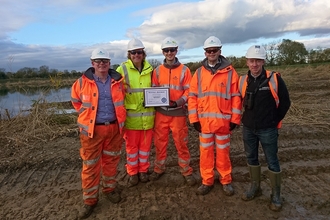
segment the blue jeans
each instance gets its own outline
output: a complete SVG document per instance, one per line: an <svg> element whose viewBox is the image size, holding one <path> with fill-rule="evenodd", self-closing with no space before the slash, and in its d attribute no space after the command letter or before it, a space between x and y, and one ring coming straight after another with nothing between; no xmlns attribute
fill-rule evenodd
<svg viewBox="0 0 330 220"><path fill-rule="evenodd" d="M259 141L261 145L268 165L268 169L274 172L280 172L280 167L278 157L277 155L278 151L278 129L276 128L259 129L257 130L248 128L243 125L243 139L245 152L247 159L248 165L259 165L258 153Z"/></svg>

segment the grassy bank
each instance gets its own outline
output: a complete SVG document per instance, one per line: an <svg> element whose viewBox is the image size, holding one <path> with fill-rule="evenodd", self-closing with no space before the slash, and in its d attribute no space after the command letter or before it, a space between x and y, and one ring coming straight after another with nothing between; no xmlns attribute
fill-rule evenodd
<svg viewBox="0 0 330 220"><path fill-rule="evenodd" d="M59 79L43 78L27 78L25 79L14 79L0 80L0 87L3 88L9 88L7 89L18 87L34 87L38 86L55 87L62 87L71 86L77 78L63 78Z"/></svg>

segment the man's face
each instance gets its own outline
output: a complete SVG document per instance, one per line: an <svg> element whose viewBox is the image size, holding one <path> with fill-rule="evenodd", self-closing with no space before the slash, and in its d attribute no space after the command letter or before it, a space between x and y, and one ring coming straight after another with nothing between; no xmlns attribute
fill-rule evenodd
<svg viewBox="0 0 330 220"><path fill-rule="evenodd" d="M110 69L110 59L93 59L92 61L92 65L94 68L96 73L108 73L109 67Z"/></svg>
<svg viewBox="0 0 330 220"><path fill-rule="evenodd" d="M221 49L218 47L209 47L211 48L206 48L204 53L209 62L216 62L218 59L221 53Z"/></svg>
<svg viewBox="0 0 330 220"><path fill-rule="evenodd" d="M251 73L252 74L256 76L260 74L262 70L262 66L264 65L265 61L262 59L248 58L247 61L247 65Z"/></svg>
<svg viewBox="0 0 330 220"><path fill-rule="evenodd" d="M164 48L162 51L164 56L165 56L166 61L174 61L177 53L177 48Z"/></svg>
<svg viewBox="0 0 330 220"><path fill-rule="evenodd" d="M137 49L135 50L129 51L130 56L130 60L131 59L133 63L142 63L142 62L144 58L144 53L143 49Z"/></svg>

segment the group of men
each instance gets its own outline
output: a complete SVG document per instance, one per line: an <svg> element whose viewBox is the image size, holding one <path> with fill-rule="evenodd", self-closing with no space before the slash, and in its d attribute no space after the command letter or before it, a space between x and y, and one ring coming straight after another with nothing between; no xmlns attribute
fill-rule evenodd
<svg viewBox="0 0 330 220"><path fill-rule="evenodd" d="M165 57L163 63L154 69L146 59L145 47L139 39L133 39L128 43L127 58L116 70L111 69L109 52L101 48L94 49L90 58L92 66L73 84L71 95L73 107L77 110L81 144L80 153L83 163L81 175L84 205L80 215L81 219L89 217L97 204L100 184L105 195L113 204L121 201L120 193L116 189L116 175L123 142L125 142L126 156L126 169L129 176L128 186L132 187L140 182L157 181L165 172L165 168L170 130L178 153L178 163L181 173L190 187L196 184L191 165L188 143L187 113L190 122L199 133L200 147L200 173L202 181L196 193L203 196L211 191L214 185L215 168L220 175L219 179L225 195L230 196L234 194L232 183L232 167L230 159L230 138L233 130L243 122L243 140L251 181L250 187L242 196L242 200L250 200L261 195L260 181L261 167L258 157L258 147L260 141L267 161L272 189L270 209L276 211L281 210L282 204L280 195L281 183L281 172L277 155L278 149L278 129L290 106L289 95L285 84L279 73L269 71L264 68L266 52L262 46L256 45L251 46L246 53L248 73L240 77L229 61L221 54L222 44L218 37L212 36L205 40L203 48L205 57L200 68L192 75L188 67L181 63L177 57L178 45L177 41L170 37L165 38L161 45L162 52ZM169 106L151 107L145 105L144 88L163 87L169 88ZM156 153L152 174L148 173L150 165L149 157L153 141Z"/></svg>

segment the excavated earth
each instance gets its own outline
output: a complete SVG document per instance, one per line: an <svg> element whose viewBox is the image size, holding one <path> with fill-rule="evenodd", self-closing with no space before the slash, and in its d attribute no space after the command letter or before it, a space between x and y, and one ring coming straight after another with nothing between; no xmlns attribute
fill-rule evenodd
<svg viewBox="0 0 330 220"><path fill-rule="evenodd" d="M215 181L215 187L209 194L202 196L195 194L198 185L191 187L186 185L184 179L179 172L176 149L171 141L168 147L167 169L165 174L157 181L145 183L139 183L136 187L127 188L128 177L125 170L125 150L123 146L121 161L119 165L117 178L119 183L118 189L121 193L123 200L117 204L112 204L100 193L99 202L89 219L116 219L159 220L246 219L330 219L330 135L329 130L330 116L330 83L329 76L315 78L311 77L307 79L287 79L292 102L292 106L280 132L279 141L279 155L283 176L282 191L283 207L280 212L274 212L269 210L268 206L270 198L270 183L267 173L267 166L261 149L260 154L262 166L262 179L261 186L263 195L249 202L241 200L241 195L249 185L249 178L242 141L241 127L237 129L232 133L231 152L231 157L233 168L233 186L236 192L232 197L228 197L223 194L219 181ZM0 147L0 219L77 219L78 211L82 206L82 195L80 175L82 162L79 156L79 149L80 145L77 131L69 131L64 135L47 142L43 141L21 145L2 137ZM199 146L198 133L189 125L189 147L191 154L191 164L194 169L194 174L200 185L199 160ZM150 158L152 163L154 159L155 152L153 147Z"/></svg>

